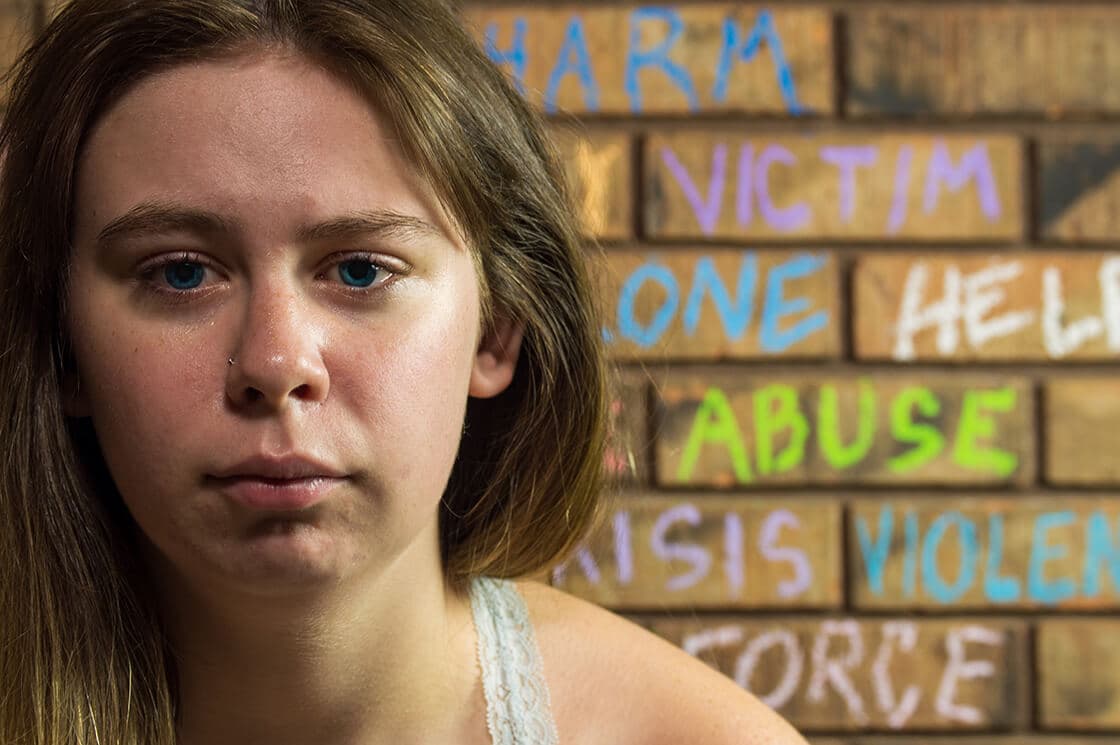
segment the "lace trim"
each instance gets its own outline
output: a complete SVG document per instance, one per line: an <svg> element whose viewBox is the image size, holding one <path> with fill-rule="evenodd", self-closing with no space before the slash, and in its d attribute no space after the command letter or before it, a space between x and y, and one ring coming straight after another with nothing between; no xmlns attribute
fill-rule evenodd
<svg viewBox="0 0 1120 745"><path fill-rule="evenodd" d="M487 722L493 745L558 745L559 737L552 715L550 697L535 636L524 601L512 581L481 577L473 581L471 597L472 612L478 637L478 653L487 708Z"/></svg>

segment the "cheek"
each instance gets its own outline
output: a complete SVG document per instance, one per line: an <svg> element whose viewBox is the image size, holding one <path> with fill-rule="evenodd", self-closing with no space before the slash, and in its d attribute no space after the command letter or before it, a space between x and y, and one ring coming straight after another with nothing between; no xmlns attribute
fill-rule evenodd
<svg viewBox="0 0 1120 745"><path fill-rule="evenodd" d="M196 354L186 354L161 335L129 322L126 314L103 313L75 304L75 316L85 310L82 321L71 324L81 394L87 403L103 454L123 494L155 468L170 476L177 463L174 454L183 452L184 445L206 434L200 431L206 422L207 388L213 388L213 366Z"/></svg>
<svg viewBox="0 0 1120 745"><path fill-rule="evenodd" d="M397 476L403 478L416 477L413 466L449 472L460 442L474 357L477 327L468 313L465 319L453 313L422 324L408 325L409 332L370 349L361 365L341 363L336 369L349 369L345 380L333 374L332 387L341 398L357 397L352 401L372 443L380 443L399 456Z"/></svg>

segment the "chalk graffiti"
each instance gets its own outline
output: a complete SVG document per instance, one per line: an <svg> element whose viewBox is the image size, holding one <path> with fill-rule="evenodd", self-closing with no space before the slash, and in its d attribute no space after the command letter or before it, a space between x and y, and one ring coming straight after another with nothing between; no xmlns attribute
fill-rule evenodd
<svg viewBox="0 0 1120 745"><path fill-rule="evenodd" d="M857 435L851 443L843 445L839 428L839 393L834 383L820 385L815 415L810 419L797 387L780 382L759 388L751 394L754 453L753 468L739 418L723 388L709 387L699 402L675 473L678 482L692 481L702 449L716 447L726 450L737 482L752 483L756 478L791 471L805 462L811 433L810 420L817 422L816 446L822 459L836 471L850 469L868 457L878 433L878 394L870 379L860 379ZM1018 454L985 443L996 435L996 414L1013 412L1017 406L1018 392L1010 387L964 391L956 431L950 439L933 420L942 421L943 399L928 387L917 385L901 389L889 403L889 435L897 445L910 446L888 457L885 467L895 474L907 474L924 467L942 455L948 446L953 463L972 472L1007 477L1014 473L1018 465ZM777 451L780 436L786 440L784 447Z"/></svg>
<svg viewBox="0 0 1120 745"><path fill-rule="evenodd" d="M1103 337L1110 352L1120 352L1120 257L1113 256L1101 260L1096 274L1101 314L1068 320L1063 288L1063 272L1056 266L1046 266L1041 269L1040 307L992 314L1006 299L1005 286L1021 281L1028 263L1021 261L995 261L980 270L964 272L955 263L943 267L940 298L932 300L927 298L931 270L926 262L915 262L907 271L894 326L893 359L907 361L916 358L915 337L928 330L936 329L936 355L952 356L962 347L962 340L971 350L980 350L993 341L1019 333L1037 322L1039 326L1044 349L1050 358L1066 357L1093 340Z"/></svg>
<svg viewBox="0 0 1120 745"><path fill-rule="evenodd" d="M702 523L711 523L714 517L703 514L695 504L685 502L660 511L654 518L643 545L636 545L634 528L635 518L629 510L615 511L611 523L612 536L610 558L616 570L613 577L605 576L591 548L586 544L578 548L573 560L586 580L593 585L609 583L617 587L625 587L634 583L637 571L668 571L668 567L688 567L685 572L666 576L662 590L667 593L679 593L695 587L706 578L719 574L729 598L740 598L746 587L746 563L760 559L764 563L787 565L790 576L777 582L776 593L779 598L790 600L804 595L813 585L813 568L805 549L788 543L789 536L797 537L802 527L800 518L790 510L776 509L765 515L755 536L746 535L743 515L730 510L716 518L722 533L722 556L716 556L712 548L702 543L670 538L684 529L699 529ZM563 585L568 577L569 562L554 568L552 578L554 584ZM652 557L654 563L643 565L634 560L639 551Z"/></svg>
<svg viewBox="0 0 1120 745"><path fill-rule="evenodd" d="M759 347L763 353L777 354L796 346L827 327L830 319L828 309L812 309L813 298L786 296L786 283L811 276L824 270L828 262L826 256L815 254L797 254L768 270L762 278L755 252L743 252L733 291L729 291L711 256L701 255L695 262L682 307L681 298L682 282L668 265L651 258L629 273L621 282L617 298L616 329L604 329L604 338L613 344L623 339L644 348L651 348L661 341L678 317L686 336L694 337L699 329L702 306L709 299L716 309L726 339L737 341L744 337L753 322L756 304L761 311L758 323ZM662 300L649 318L638 318L638 294L651 288L659 289ZM763 288L760 300L755 301L759 285ZM802 317L786 326L786 321L798 316Z"/></svg>
<svg viewBox="0 0 1120 745"><path fill-rule="evenodd" d="M756 211L763 224L778 232L791 233L802 229L812 220L814 207L807 199L783 206L776 205L771 192L771 172L777 165L793 169L803 162L790 148L778 143L759 145L749 142L739 145L735 168L735 224L743 229L756 222ZM998 222L1003 213L986 141L975 143L955 163L944 140L935 138L924 176L922 210L927 216L937 211L943 194L957 192L971 185L975 186L982 213L988 222ZM729 180L729 147L725 142L713 145L709 180L705 195L671 147L662 146L659 158L688 202L703 235L713 235L725 208L724 189ZM816 149L815 158L835 168L838 181L837 213L843 225L855 220L859 200L857 172L878 164L881 154L879 145L847 145L825 144ZM910 204L914 146L904 143L898 149L894 165L894 183L885 229L888 235L897 234L904 226Z"/></svg>
<svg viewBox="0 0 1120 745"><path fill-rule="evenodd" d="M1098 509L1084 514L1069 510L1042 511L1026 516L998 511L981 518L951 509L923 521L915 511L907 510L897 520L894 506L883 505L874 520L857 514L854 524L868 589L873 596L883 597L890 593L908 601L922 596L940 604L952 604L977 591L991 604L1030 602L1042 605L1055 605L1077 599L1092 599L1120 593L1120 520ZM1005 544L1006 524L1029 521L1027 555L1018 557L1006 567ZM887 587L888 562L902 562L900 587ZM1071 529L1078 538L1064 542L1054 540L1054 532L1064 530L1068 539ZM1067 571L1062 576L1052 576L1055 564ZM1068 571L1069 559L1074 559L1079 571ZM953 559L949 565L943 560L946 550Z"/></svg>
<svg viewBox="0 0 1120 745"><path fill-rule="evenodd" d="M725 624L685 634L679 645L692 656L717 656L729 662L725 671L741 687L753 692L762 702L797 719L797 715L823 703L830 689L843 703L848 721L864 727L878 721L892 729L902 729L912 721L926 695L924 676L916 675L915 655L922 651L933 652L932 656L944 660L933 696L931 720L976 726L992 719L992 713L971 702L958 701L960 683L997 677L999 672L991 659L1006 646L1003 630L980 624L950 624L935 640L920 622L894 620L875 623L850 619L827 619L812 634L796 633L787 627L766 628L753 634L743 624ZM771 666L769 678L777 681L766 691L753 682L764 658ZM894 677L900 670L910 674L900 692ZM875 708L870 710L865 701L869 687ZM970 657L969 644L973 655L987 647L986 657ZM742 648L731 663L734 648Z"/></svg>
<svg viewBox="0 0 1120 745"><path fill-rule="evenodd" d="M632 113L639 114L645 110L645 98L641 82L643 71L660 73L685 98L689 110L698 111L702 105L693 72L671 57L687 30L686 20L673 6L641 6L629 11L626 23L626 39L619 39L618 45L603 45L598 48L624 49L622 85ZM745 32L740 21L728 15L719 26L721 42L717 55L708 62L714 67L714 82L708 94L715 103L724 103L728 98L735 65L755 62L765 50L771 60L784 104L791 114L806 113L797 95L792 69L785 56L783 45L771 12L761 9L749 30ZM550 67L543 95L543 106L548 113L556 113L559 88L567 78L577 81L587 112L601 111L601 89L594 59L588 42L587 15L575 13L568 18L560 48ZM489 22L484 29L484 49L492 61L501 66L508 66L518 90L524 95L526 91L525 77L533 50L540 47L527 41L534 30L526 16L516 16L512 21L506 46L499 46L499 23ZM649 27L664 28L664 37L648 46L641 45Z"/></svg>

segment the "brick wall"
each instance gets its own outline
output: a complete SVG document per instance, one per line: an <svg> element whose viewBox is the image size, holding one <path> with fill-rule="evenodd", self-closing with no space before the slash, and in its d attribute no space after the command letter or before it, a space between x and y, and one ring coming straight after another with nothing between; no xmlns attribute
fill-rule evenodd
<svg viewBox="0 0 1120 745"><path fill-rule="evenodd" d="M817 742L848 745L1120 742L1120 466L1113 427L1120 418L1120 260L1120 117L1120 3L851 2L633 4L615 2L466 4L465 15L492 56L552 118L589 230L607 253L600 275L608 314L604 335L623 374L615 405L615 440L605 465L618 486L609 521L552 580L560 587L633 617L731 676L775 707Z"/></svg>

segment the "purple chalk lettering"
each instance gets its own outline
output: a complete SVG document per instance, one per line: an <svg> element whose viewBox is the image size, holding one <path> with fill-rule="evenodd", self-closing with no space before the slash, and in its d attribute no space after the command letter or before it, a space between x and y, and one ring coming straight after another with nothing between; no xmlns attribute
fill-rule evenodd
<svg viewBox="0 0 1120 745"><path fill-rule="evenodd" d="M681 187L695 215L704 235L711 235L714 231L718 221L722 203L723 187L726 176L727 160L727 146L722 143L716 145L713 151L713 160L707 200L703 198L684 166L669 146L661 149L662 160Z"/></svg>
<svg viewBox="0 0 1120 745"><path fill-rule="evenodd" d="M840 196L839 201L840 215L843 223L849 223L853 217L856 201L856 168L861 167L870 167L876 163L878 155L878 146L825 146L820 149L820 156L822 160L837 167L839 171Z"/></svg>
<svg viewBox="0 0 1120 745"><path fill-rule="evenodd" d="M888 232L892 235L896 234L902 227L906 219L909 193L909 186L913 156L913 145L905 144L900 147L896 166L893 199L888 222Z"/></svg>
<svg viewBox="0 0 1120 745"><path fill-rule="evenodd" d="M769 192L769 171L772 164L776 162L791 166L796 164L796 158L790 150L782 145L773 144L766 147L759 156L755 164L754 180L760 211L769 225L782 232L794 231L802 227L811 217L810 207L804 201L785 208L779 208L774 205Z"/></svg>
<svg viewBox="0 0 1120 745"><path fill-rule="evenodd" d="M753 179L754 149L753 144L747 143L740 146L738 170L738 179L736 201L736 221L739 226L749 226L753 220L753 204L754 198Z"/></svg>
<svg viewBox="0 0 1120 745"><path fill-rule="evenodd" d="M958 191L974 180L977 186L982 211L989 222L996 222L1001 214L1001 206L996 187L986 142L980 142L963 155L958 166L954 165L945 142L939 138L934 144L924 192L923 209L926 214L930 214L936 209L940 196L942 183L951 192Z"/></svg>

